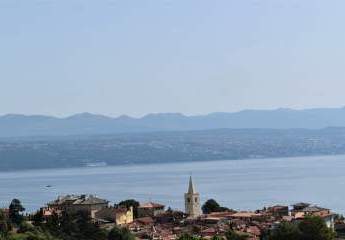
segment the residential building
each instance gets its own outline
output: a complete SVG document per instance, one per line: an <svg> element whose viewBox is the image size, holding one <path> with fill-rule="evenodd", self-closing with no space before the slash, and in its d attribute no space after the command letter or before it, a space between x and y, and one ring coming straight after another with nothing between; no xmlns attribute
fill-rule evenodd
<svg viewBox="0 0 345 240"><path fill-rule="evenodd" d="M276 206L269 207L267 208L267 212L271 213L273 216L277 217L281 217L288 216L289 214L289 208L288 206L274 205Z"/></svg>
<svg viewBox="0 0 345 240"><path fill-rule="evenodd" d="M113 222L117 225L124 225L129 224L133 222L133 207L128 208L121 208L107 207L95 212L95 218L100 221L102 220L106 221Z"/></svg>
<svg viewBox="0 0 345 240"><path fill-rule="evenodd" d="M312 204L301 202L299 203L295 203L297 204L291 205L293 206L293 210L291 211L298 211L310 206Z"/></svg>
<svg viewBox="0 0 345 240"><path fill-rule="evenodd" d="M93 195L68 195L64 196L60 196L55 200L49 203L48 204L48 208L53 211L62 211L70 213L84 212L89 213L90 217L94 218L95 213L100 210L104 208L108 207L108 201L97 197Z"/></svg>
<svg viewBox="0 0 345 240"><path fill-rule="evenodd" d="M140 204L137 210L138 212L138 216L139 218L146 217L153 217L158 215L164 213L164 210L165 206L161 204L152 202L147 202L149 203Z"/></svg>
<svg viewBox="0 0 345 240"><path fill-rule="evenodd" d="M292 216L294 216L296 220L302 219L306 216L317 216L322 218L327 226L328 227L334 230L335 214L333 213L328 209L316 206L314 206L308 205L308 206L302 209L296 210L294 207L294 210L292 212Z"/></svg>

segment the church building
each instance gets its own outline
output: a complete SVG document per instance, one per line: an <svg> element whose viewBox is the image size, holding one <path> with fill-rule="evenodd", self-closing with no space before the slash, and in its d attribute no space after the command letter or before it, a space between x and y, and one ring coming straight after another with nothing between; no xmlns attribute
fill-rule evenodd
<svg viewBox="0 0 345 240"><path fill-rule="evenodd" d="M189 182L188 192L184 194L185 200L185 211L190 217L195 218L201 215L200 198L200 196L198 192L197 193L193 184L192 177L190 177Z"/></svg>

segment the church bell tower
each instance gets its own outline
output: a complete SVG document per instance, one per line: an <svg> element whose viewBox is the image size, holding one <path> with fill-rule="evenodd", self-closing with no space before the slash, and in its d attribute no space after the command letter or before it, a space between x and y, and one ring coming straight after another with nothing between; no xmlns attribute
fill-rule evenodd
<svg viewBox="0 0 345 240"><path fill-rule="evenodd" d="M195 189L192 181L192 177L190 177L189 182L188 192L184 194L185 202L185 211L190 217L195 218L201 215L200 201L200 197L199 193L197 193Z"/></svg>

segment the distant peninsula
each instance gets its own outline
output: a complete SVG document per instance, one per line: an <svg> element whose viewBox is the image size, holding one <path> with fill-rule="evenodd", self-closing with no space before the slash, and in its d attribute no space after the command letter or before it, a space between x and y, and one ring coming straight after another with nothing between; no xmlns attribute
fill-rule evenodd
<svg viewBox="0 0 345 240"><path fill-rule="evenodd" d="M194 131L168 131L144 133L131 133L100 135L91 135L43 137L28 137L4 138L0 140L0 171L29 169L48 168L87 167L114 165L159 163L201 161L250 159L251 158L268 158L325 155L345 154L345 128L334 128L320 129L221 129Z"/></svg>

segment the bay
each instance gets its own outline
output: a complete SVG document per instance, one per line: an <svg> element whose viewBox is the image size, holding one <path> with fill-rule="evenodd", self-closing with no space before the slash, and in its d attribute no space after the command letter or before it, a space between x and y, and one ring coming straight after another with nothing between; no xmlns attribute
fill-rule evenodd
<svg viewBox="0 0 345 240"><path fill-rule="evenodd" d="M267 159L233 160L159 164L115 166L61 169L53 169L6 172L0 172L0 207L7 207L12 198L19 198L30 213L60 195L69 194L94 194L102 198L107 199L113 203L126 199L133 198L143 202L150 201L159 202L176 209L183 210L184 203L183 196L187 189L189 175L192 174L195 185L201 196L201 201L205 201L210 198L214 198L223 205L238 210L253 210L275 204L291 204L302 201L309 202L331 209L338 213L345 213L345 155L325 156Z"/></svg>

